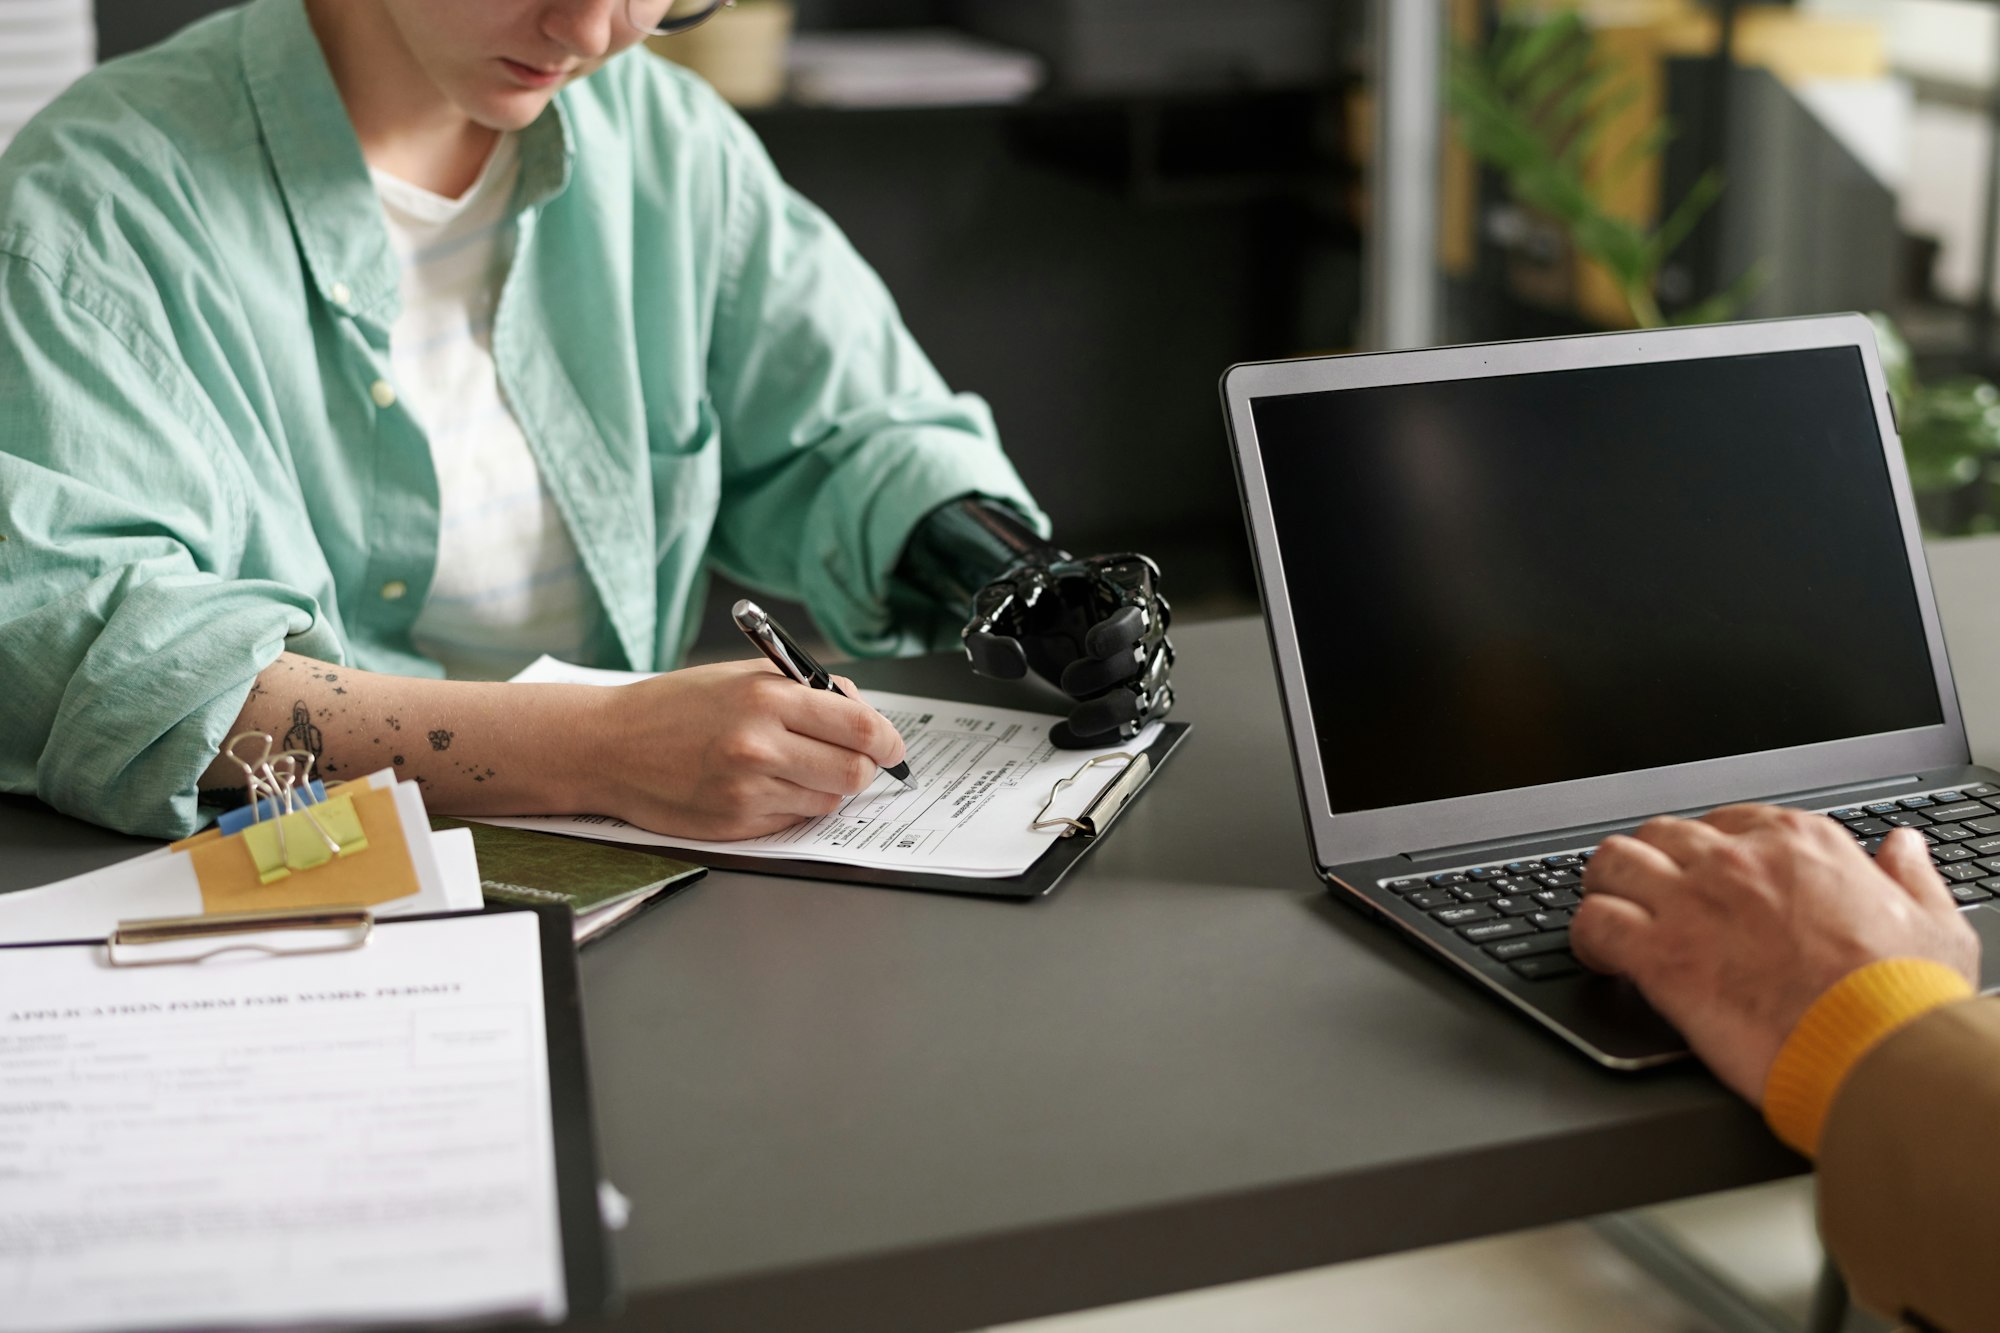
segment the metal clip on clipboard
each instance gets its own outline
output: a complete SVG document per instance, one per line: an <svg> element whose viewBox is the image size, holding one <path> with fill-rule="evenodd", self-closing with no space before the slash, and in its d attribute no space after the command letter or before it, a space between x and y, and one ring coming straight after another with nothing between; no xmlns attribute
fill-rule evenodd
<svg viewBox="0 0 2000 1333"><path fill-rule="evenodd" d="M1088 838L1101 834L1143 785L1152 769L1149 755L1118 752L1099 756L1087 761L1067 777L1057 782L1030 825L1031 831L1062 827L1062 839L1081 835ZM1123 761L1123 769L1097 796L1080 816L1074 817L1048 817L1048 811L1062 791L1079 780L1093 767Z"/></svg>
<svg viewBox="0 0 2000 1333"><path fill-rule="evenodd" d="M199 962L232 951L247 950L275 957L356 950L366 944L374 928L373 912L361 907L334 907L322 909L231 913L199 916L126 920L106 939L107 961L116 968Z"/></svg>

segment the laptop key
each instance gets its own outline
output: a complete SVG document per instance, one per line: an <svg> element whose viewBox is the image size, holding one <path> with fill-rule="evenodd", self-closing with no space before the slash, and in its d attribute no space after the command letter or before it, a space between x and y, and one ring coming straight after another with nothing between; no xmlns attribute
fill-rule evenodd
<svg viewBox="0 0 2000 1333"><path fill-rule="evenodd" d="M1467 883L1467 876L1461 872L1445 872L1432 875L1428 878L1428 883L1435 887L1444 887Z"/></svg>
<svg viewBox="0 0 2000 1333"><path fill-rule="evenodd" d="M1500 891L1490 884L1480 883L1472 883L1447 890L1462 902L1476 902L1489 900L1500 897Z"/></svg>
<svg viewBox="0 0 2000 1333"><path fill-rule="evenodd" d="M2000 836L2000 818L1987 818L1985 819L1972 819L1963 821L1962 826L1982 836Z"/></svg>
<svg viewBox="0 0 2000 1333"><path fill-rule="evenodd" d="M1532 878L1546 888L1553 889L1573 886L1581 883L1581 877L1572 871L1564 870L1538 872Z"/></svg>
<svg viewBox="0 0 2000 1333"><path fill-rule="evenodd" d="M1505 872L1499 867L1493 866L1475 868L1467 873L1468 878L1474 881L1487 881L1502 877Z"/></svg>
<svg viewBox="0 0 2000 1333"><path fill-rule="evenodd" d="M1933 822L1923 815L1905 812L1883 815L1883 821L1894 827L1921 828L1928 826Z"/></svg>
<svg viewBox="0 0 2000 1333"><path fill-rule="evenodd" d="M1862 809L1849 807L1837 809L1827 812L1829 818L1839 821L1846 821L1860 819L1866 817Z"/></svg>
<svg viewBox="0 0 2000 1333"><path fill-rule="evenodd" d="M1901 799L1898 804L1908 810L1921 809L1935 804L1932 798L1927 795Z"/></svg>
<svg viewBox="0 0 2000 1333"><path fill-rule="evenodd" d="M1410 878L1391 881L1385 885L1390 891L1400 895L1405 895L1416 891L1425 887L1425 882L1420 879Z"/></svg>
<svg viewBox="0 0 2000 1333"><path fill-rule="evenodd" d="M1887 801L1867 804L1863 807L1868 814L1878 816L1896 812L1901 808L1896 801Z"/></svg>
<svg viewBox="0 0 2000 1333"><path fill-rule="evenodd" d="M1504 919L1465 926L1459 929L1459 934L1471 942L1484 944L1489 941L1506 939L1510 937L1535 935L1533 927L1523 921L1512 919Z"/></svg>
<svg viewBox="0 0 2000 1333"><path fill-rule="evenodd" d="M2000 875L2000 857L1984 857L1973 862L1990 875ZM1964 846L1969 844L1959 844Z"/></svg>
<svg viewBox="0 0 2000 1333"><path fill-rule="evenodd" d="M1512 917L1529 916L1542 910L1542 905L1527 896L1512 896L1495 899L1490 905L1503 915Z"/></svg>
<svg viewBox="0 0 2000 1333"><path fill-rule="evenodd" d="M1866 818L1860 820L1848 821L1845 826L1855 834L1862 837L1879 835L1887 833L1891 826L1880 819Z"/></svg>
<svg viewBox="0 0 2000 1333"><path fill-rule="evenodd" d="M1566 931L1531 935L1486 945L1485 952L1503 961L1564 951L1568 950L1568 935Z"/></svg>
<svg viewBox="0 0 2000 1333"><path fill-rule="evenodd" d="M1990 890L1985 889L1974 883L1952 883L1947 886L1954 899L1963 904L1968 904L1991 899L1995 896Z"/></svg>
<svg viewBox="0 0 2000 1333"><path fill-rule="evenodd" d="M1556 870L1580 865L1582 858L1575 854L1559 854L1543 858L1542 865L1550 870Z"/></svg>
<svg viewBox="0 0 2000 1333"><path fill-rule="evenodd" d="M1963 795L1968 798L1983 799L2000 794L2000 789L1988 784L1973 784L1962 789Z"/></svg>
<svg viewBox="0 0 2000 1333"><path fill-rule="evenodd" d="M1507 863L1504 868L1509 876L1521 876L1529 874L1541 868L1539 862L1531 861L1518 861Z"/></svg>
<svg viewBox="0 0 2000 1333"><path fill-rule="evenodd" d="M1510 969L1525 979L1534 980L1552 979L1572 975L1581 971L1581 966L1570 954L1557 952L1516 960L1509 963Z"/></svg>
<svg viewBox="0 0 2000 1333"><path fill-rule="evenodd" d="M1938 805L1926 811L1927 816L1938 822L1954 821L1966 818L1974 818L1990 816L1994 813L1988 806L1975 801L1960 801L1960 802Z"/></svg>
<svg viewBox="0 0 2000 1333"><path fill-rule="evenodd" d="M1970 848L1962 844L1944 844L1930 849L1930 854L1934 862L1941 864L1972 859L1974 854Z"/></svg>
<svg viewBox="0 0 2000 1333"><path fill-rule="evenodd" d="M1538 930L1547 931L1566 929L1573 915L1569 910L1540 911L1527 918Z"/></svg>
<svg viewBox="0 0 2000 1333"><path fill-rule="evenodd" d="M1930 793L1932 798L1940 802L1954 802L1963 800L1966 796L1963 791L1955 789L1949 789Z"/></svg>
<svg viewBox="0 0 2000 1333"><path fill-rule="evenodd" d="M1549 908L1573 908L1581 902L1581 896L1568 889L1554 889L1541 891L1531 895L1536 901Z"/></svg>
<svg viewBox="0 0 2000 1333"><path fill-rule="evenodd" d="M1964 882L1979 879L1988 873L1973 864L1948 864L1938 867L1939 873L1949 881Z"/></svg>
<svg viewBox="0 0 2000 1333"><path fill-rule="evenodd" d="M1429 888L1406 895L1405 901L1418 908L1427 911L1439 908L1457 905L1458 900L1449 889L1440 888L1434 889Z"/></svg>
<svg viewBox="0 0 2000 1333"><path fill-rule="evenodd" d="M1431 912L1432 918L1444 924L1454 927L1497 918L1498 914L1485 904L1472 904L1444 908Z"/></svg>

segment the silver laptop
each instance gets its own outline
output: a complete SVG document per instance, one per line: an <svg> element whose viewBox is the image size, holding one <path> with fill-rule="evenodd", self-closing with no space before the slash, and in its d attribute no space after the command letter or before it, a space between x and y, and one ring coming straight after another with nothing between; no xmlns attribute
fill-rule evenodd
<svg viewBox="0 0 2000 1333"><path fill-rule="evenodd" d="M2000 942L2000 774L1972 767L1872 327L1859 315L1239 365L1221 383L1315 862L1334 892L1610 1067L1638 1069L1685 1055L1684 1042L1624 982L1588 974L1569 954L1567 928L1584 864L1598 840L1654 816L1758 799L1827 812L1869 848L1898 825L1922 829L1941 872L1986 939L1990 970Z"/></svg>

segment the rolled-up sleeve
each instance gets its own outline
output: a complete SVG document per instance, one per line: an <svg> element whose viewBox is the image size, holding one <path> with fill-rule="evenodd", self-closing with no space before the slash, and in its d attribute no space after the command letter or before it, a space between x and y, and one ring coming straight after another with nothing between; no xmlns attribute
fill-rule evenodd
<svg viewBox="0 0 2000 1333"><path fill-rule="evenodd" d="M877 655L936 647L937 625L898 620L890 594L891 575L914 526L937 505L969 493L1001 499L1046 524L998 442L991 414L979 397L952 393L908 332L883 284L826 215L786 186L747 127L719 104L714 112L727 172L724 261L708 378L722 432L723 493L713 552L717 564L738 577L804 601L829 637L847 652Z"/></svg>
<svg viewBox="0 0 2000 1333"><path fill-rule="evenodd" d="M333 657L340 647L310 598L274 582L238 578L250 503L240 463L184 370L143 326L103 294L0 236L0 790L36 796L60 810L125 831L167 837L185 835L199 824L196 783L226 736L259 672L287 648Z"/></svg>

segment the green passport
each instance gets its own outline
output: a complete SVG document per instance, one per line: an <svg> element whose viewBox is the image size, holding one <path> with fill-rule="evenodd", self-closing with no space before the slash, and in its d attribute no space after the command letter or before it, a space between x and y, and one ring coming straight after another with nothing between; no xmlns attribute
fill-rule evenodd
<svg viewBox="0 0 2000 1333"><path fill-rule="evenodd" d="M515 904L565 904L573 911L573 937L579 945L600 936L645 906L705 875L707 868L634 850L545 833L433 816L432 829L467 828L472 832L483 892L488 899Z"/></svg>

